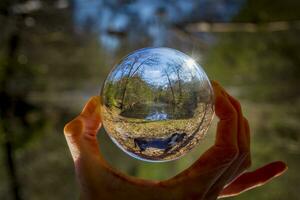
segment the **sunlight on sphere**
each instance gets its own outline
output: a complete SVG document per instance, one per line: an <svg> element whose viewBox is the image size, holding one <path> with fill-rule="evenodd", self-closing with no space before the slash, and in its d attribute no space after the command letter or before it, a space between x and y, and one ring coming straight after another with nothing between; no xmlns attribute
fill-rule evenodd
<svg viewBox="0 0 300 200"><path fill-rule="evenodd" d="M104 127L107 132L115 144L128 154L136 158L147 161L158 162L167 161L176 159L190 151L193 148L202 140L211 122L214 113L213 96L213 91L211 85L207 76L203 70L192 58L181 52L174 49L166 48L145 48L135 51L124 58L112 69L105 82L103 87L101 96L102 100L101 111Z"/></svg>

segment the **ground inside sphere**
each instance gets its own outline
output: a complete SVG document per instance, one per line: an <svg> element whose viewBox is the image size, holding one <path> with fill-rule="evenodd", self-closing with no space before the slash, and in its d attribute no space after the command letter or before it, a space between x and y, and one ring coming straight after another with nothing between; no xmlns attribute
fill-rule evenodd
<svg viewBox="0 0 300 200"><path fill-rule="evenodd" d="M119 64L115 66L106 79L102 92L102 107L101 111L103 120L103 124L107 132L112 139L120 148L133 157L149 161L164 161L176 159L188 152L203 138L211 121L213 114L213 92L209 81L205 73L199 65L190 57L176 50L165 48L147 48L135 52L124 58Z"/></svg>

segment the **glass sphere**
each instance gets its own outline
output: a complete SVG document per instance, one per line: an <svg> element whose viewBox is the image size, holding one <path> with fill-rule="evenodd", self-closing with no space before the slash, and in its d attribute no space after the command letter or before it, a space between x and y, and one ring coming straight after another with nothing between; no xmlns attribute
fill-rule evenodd
<svg viewBox="0 0 300 200"><path fill-rule="evenodd" d="M211 122L214 113L213 96L213 91L211 85L207 76L203 70L192 58L181 52L174 49L166 48L145 48L135 51L124 58L112 69L105 82L101 94L101 112L104 128L115 144L128 154L136 158L147 161L159 162L177 159L188 152L198 144L203 138Z"/></svg>

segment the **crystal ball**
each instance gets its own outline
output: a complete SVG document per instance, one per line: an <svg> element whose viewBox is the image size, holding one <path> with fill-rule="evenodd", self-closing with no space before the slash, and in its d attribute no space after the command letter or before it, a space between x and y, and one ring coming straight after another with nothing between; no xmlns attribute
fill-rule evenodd
<svg viewBox="0 0 300 200"><path fill-rule="evenodd" d="M204 137L213 117L214 110L213 95L213 91L209 79L200 65L196 63L194 59L183 53L177 50L168 48L145 48L136 51L126 56L111 70L104 83L101 93L101 113L104 127L106 131L115 144L125 152L135 158L146 161L159 162L167 161L176 159L187 153L197 145Z"/></svg>

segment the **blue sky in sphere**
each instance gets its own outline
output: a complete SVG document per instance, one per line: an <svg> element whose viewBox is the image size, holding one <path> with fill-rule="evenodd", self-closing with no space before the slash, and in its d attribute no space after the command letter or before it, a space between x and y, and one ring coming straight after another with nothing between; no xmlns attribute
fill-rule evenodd
<svg viewBox="0 0 300 200"><path fill-rule="evenodd" d="M144 64L136 71L135 75L140 76L143 80L151 85L158 87L167 87L169 83L167 75L171 81L177 81L178 77L174 69L175 69L172 63L176 65L180 66L180 75L181 81L190 81L194 78L200 81L207 79L206 75L201 66L196 63L194 59L179 51L167 48L145 48L147 49L142 49L131 54L122 60L114 69L109 76L108 80L114 82L119 80L123 77L128 77L131 65L132 67L131 75L140 64L149 58L152 57L157 60L157 63L151 64ZM134 57L139 57L136 63L132 66Z"/></svg>

